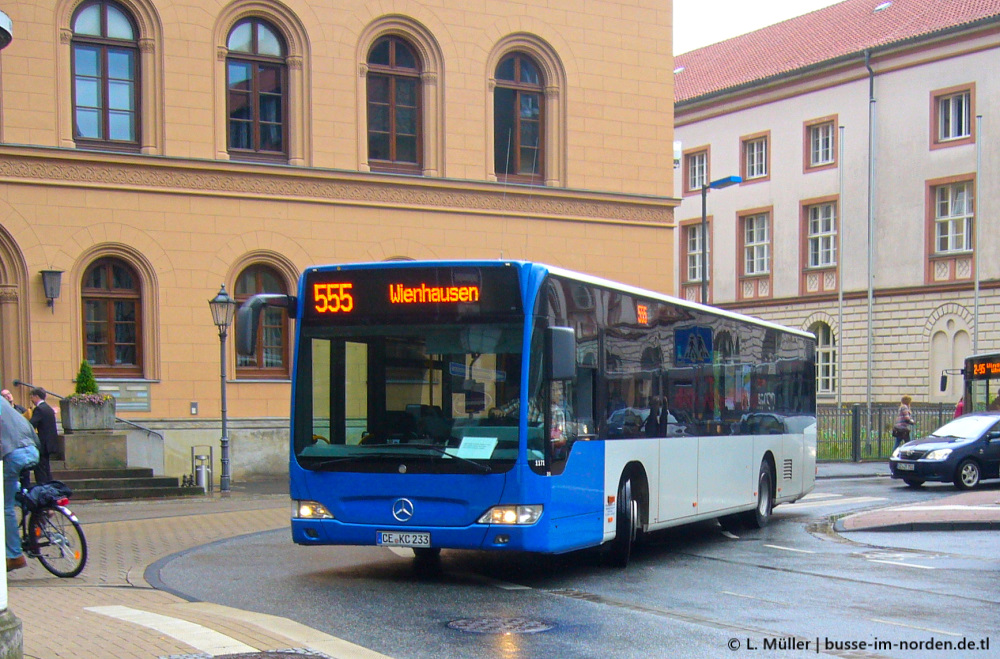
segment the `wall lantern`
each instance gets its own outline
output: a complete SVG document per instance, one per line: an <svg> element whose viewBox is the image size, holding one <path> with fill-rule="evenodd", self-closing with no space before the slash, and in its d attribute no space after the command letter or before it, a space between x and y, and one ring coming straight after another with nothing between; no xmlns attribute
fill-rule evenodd
<svg viewBox="0 0 1000 659"><path fill-rule="evenodd" d="M41 274L44 291L48 306L52 308L54 314L54 301L59 298L61 286L61 276L64 271L58 270L43 270L39 273Z"/></svg>

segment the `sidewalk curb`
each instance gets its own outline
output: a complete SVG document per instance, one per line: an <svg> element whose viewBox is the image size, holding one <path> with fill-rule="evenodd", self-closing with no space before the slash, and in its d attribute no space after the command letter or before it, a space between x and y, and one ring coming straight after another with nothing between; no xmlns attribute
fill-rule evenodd
<svg viewBox="0 0 1000 659"><path fill-rule="evenodd" d="M902 532L925 531L935 532L942 531L983 531L1000 530L1000 521L988 520L956 522L939 521L913 522L884 525L875 525L868 527L846 529L841 518L833 524L833 530L838 533L879 532Z"/></svg>

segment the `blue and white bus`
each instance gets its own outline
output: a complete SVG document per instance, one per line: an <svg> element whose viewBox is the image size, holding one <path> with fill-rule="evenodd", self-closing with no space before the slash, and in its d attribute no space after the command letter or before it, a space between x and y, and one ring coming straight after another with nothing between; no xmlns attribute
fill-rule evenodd
<svg viewBox="0 0 1000 659"><path fill-rule="evenodd" d="M604 544L611 563L627 565L637 534L711 518L759 527L767 523L775 505L800 499L814 487L816 446L814 338L811 334L590 276L536 263L509 261L431 261L333 265L309 268L302 276L297 296L265 295L246 301L236 320L237 348L251 353L262 306L279 304L297 319L291 414L290 485L293 541L303 545L375 545L412 548L418 557L434 556L443 548L560 553Z"/></svg>

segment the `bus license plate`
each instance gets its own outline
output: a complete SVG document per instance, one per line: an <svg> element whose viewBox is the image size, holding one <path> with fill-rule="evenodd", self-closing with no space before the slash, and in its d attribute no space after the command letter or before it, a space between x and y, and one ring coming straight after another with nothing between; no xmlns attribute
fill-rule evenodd
<svg viewBox="0 0 1000 659"><path fill-rule="evenodd" d="M901 471L914 471L914 464L910 463L897 463L897 469Z"/></svg>
<svg viewBox="0 0 1000 659"><path fill-rule="evenodd" d="M422 532L412 532L411 533L378 531L377 534L377 545L384 546L411 547L430 547L431 543L430 537L430 533Z"/></svg>

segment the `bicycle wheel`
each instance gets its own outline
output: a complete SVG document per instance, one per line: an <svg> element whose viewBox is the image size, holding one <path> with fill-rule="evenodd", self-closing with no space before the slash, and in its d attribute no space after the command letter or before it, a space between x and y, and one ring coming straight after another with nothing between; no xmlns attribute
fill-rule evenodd
<svg viewBox="0 0 1000 659"><path fill-rule="evenodd" d="M30 555L37 557L45 568L53 575L64 578L76 577L83 569L87 559L87 544L81 526L60 509L49 507L34 512L30 515L28 533L32 544L28 549Z"/></svg>

